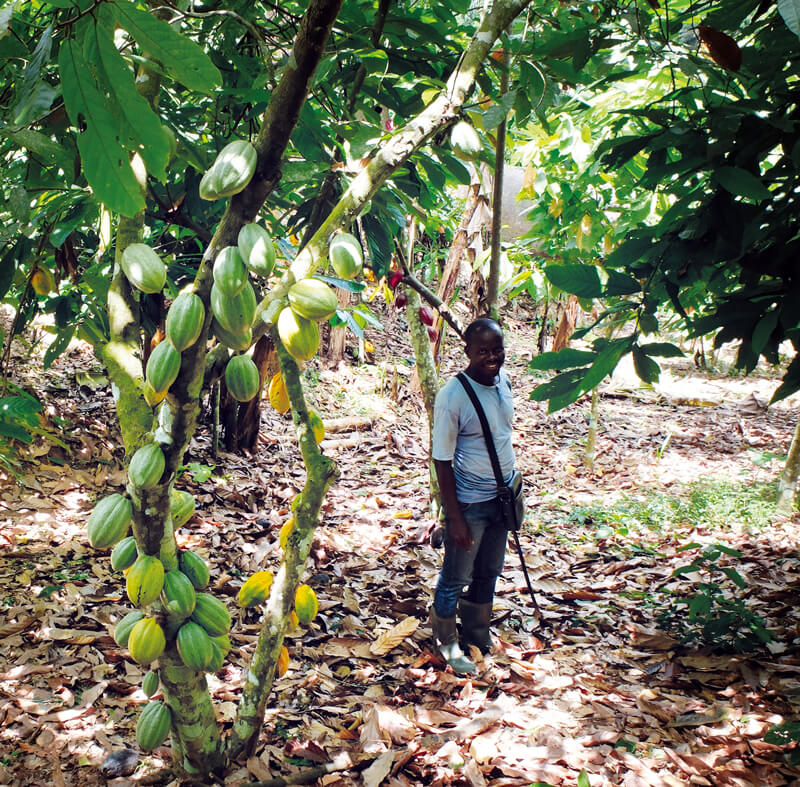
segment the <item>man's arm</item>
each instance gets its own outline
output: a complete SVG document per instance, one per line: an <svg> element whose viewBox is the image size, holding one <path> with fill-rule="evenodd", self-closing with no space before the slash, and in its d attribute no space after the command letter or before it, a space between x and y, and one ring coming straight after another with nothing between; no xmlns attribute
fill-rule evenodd
<svg viewBox="0 0 800 787"><path fill-rule="evenodd" d="M447 523L448 533L454 544L465 550L469 549L473 543L470 531L461 513L456 494L456 484L452 461L433 459L443 504L447 515Z"/></svg>

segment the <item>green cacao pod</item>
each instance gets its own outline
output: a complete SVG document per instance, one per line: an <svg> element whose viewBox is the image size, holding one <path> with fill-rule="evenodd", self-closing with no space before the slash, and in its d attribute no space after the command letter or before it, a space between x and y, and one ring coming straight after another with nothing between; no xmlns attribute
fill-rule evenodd
<svg viewBox="0 0 800 787"><path fill-rule="evenodd" d="M275 249L269 233L259 225L253 223L242 226L237 239L238 248L246 266L257 275L267 278L271 274L275 263Z"/></svg>
<svg viewBox="0 0 800 787"><path fill-rule="evenodd" d="M318 612L318 601L315 593L309 585L303 584L297 588L295 596L295 602L294 606L298 619L301 623L310 623L316 616Z"/></svg>
<svg viewBox="0 0 800 787"><path fill-rule="evenodd" d="M149 670L145 675L142 682L142 690L146 697L150 698L157 693L159 686L159 676L157 671L153 670Z"/></svg>
<svg viewBox="0 0 800 787"><path fill-rule="evenodd" d="M144 613L140 610L135 610L125 615L117 624L114 630L113 637L118 646L123 648L127 647L131 631L135 624L144 619Z"/></svg>
<svg viewBox="0 0 800 787"><path fill-rule="evenodd" d="M121 259L121 266L126 277L132 285L143 292L153 294L161 292L166 282L166 267L161 259L152 248L142 243L134 243L127 246L123 252Z"/></svg>
<svg viewBox="0 0 800 787"><path fill-rule="evenodd" d="M136 733L137 742L143 751L152 751L164 743L170 733L172 721L170 708L161 701L150 701L142 711L137 722Z"/></svg>
<svg viewBox="0 0 800 787"><path fill-rule="evenodd" d="M128 571L126 578L126 591L131 602L137 606L145 606L154 602L160 595L163 588L165 574L163 565L157 557L148 555L140 555Z"/></svg>
<svg viewBox="0 0 800 787"><path fill-rule="evenodd" d="M184 664L191 669L204 672L214 657L213 642L202 626L192 621L187 621L178 631L176 642L179 655Z"/></svg>
<svg viewBox="0 0 800 787"><path fill-rule="evenodd" d="M205 317L205 310L201 299L195 293L181 293L175 298L168 311L165 324L167 338L177 350L181 352L196 342L201 333Z"/></svg>
<svg viewBox="0 0 800 787"><path fill-rule="evenodd" d="M257 152L251 143L245 140L235 140L227 145L220 151L210 169L204 174L199 186L199 194L201 198L208 200L215 200L223 197L235 195L245 188L254 174L257 162Z"/></svg>
<svg viewBox="0 0 800 787"><path fill-rule="evenodd" d="M239 355L231 358L225 368L225 382L229 392L234 399L241 402L251 401L260 391L260 378L258 368L248 355Z"/></svg>
<svg viewBox="0 0 800 787"><path fill-rule="evenodd" d="M209 593L198 593L195 608L192 614L192 620L201 625L210 636L219 636L228 632L231 626L231 616L224 603Z"/></svg>
<svg viewBox="0 0 800 787"><path fill-rule="evenodd" d="M359 241L352 235L348 233L340 233L331 240L329 248L329 256L333 269L339 277L348 280L354 279L360 273L363 263L362 251Z"/></svg>
<svg viewBox="0 0 800 787"><path fill-rule="evenodd" d="M126 535L130 525L132 514L132 505L129 499L120 494L114 493L97 502L89 518L87 527L89 540L92 546L99 549L111 547Z"/></svg>
<svg viewBox="0 0 800 787"><path fill-rule="evenodd" d="M225 654L220 646L211 637L211 646L212 654L206 667L206 671L212 673L218 672L224 665Z"/></svg>
<svg viewBox="0 0 800 787"><path fill-rule="evenodd" d="M237 295L231 298L225 296L214 283L212 287L210 296L213 315L224 329L235 335L242 335L251 329L255 316L257 303L254 289L248 280Z"/></svg>
<svg viewBox="0 0 800 787"><path fill-rule="evenodd" d="M293 311L300 316L315 321L326 320L334 314L338 307L337 296L333 289L323 282L317 279L306 278L291 286L288 292L288 300Z"/></svg>
<svg viewBox="0 0 800 787"><path fill-rule="evenodd" d="M196 602L196 593L194 587L188 577L179 570L173 570L165 573L163 590L167 603L167 609L178 618L188 618L194 610Z"/></svg>
<svg viewBox="0 0 800 787"><path fill-rule="evenodd" d="M453 152L459 158L470 161L476 159L482 150L482 146L480 138L471 124L466 121L459 121L453 126L450 136L450 141Z"/></svg>
<svg viewBox="0 0 800 787"><path fill-rule="evenodd" d="M176 529L182 527L193 516L195 509L195 501L193 495L185 491L172 489L170 500L170 510L173 526Z"/></svg>
<svg viewBox="0 0 800 787"><path fill-rule="evenodd" d="M131 459L128 470L128 476L131 483L136 489L146 489L154 487L162 477L165 467L165 458L160 446L155 443L150 443L143 446L136 451Z"/></svg>
<svg viewBox="0 0 800 787"><path fill-rule="evenodd" d="M113 570L118 571L123 571L133 565L138 556L138 547L134 536L129 536L119 541L112 551L111 556L111 565Z"/></svg>
<svg viewBox="0 0 800 787"><path fill-rule="evenodd" d="M196 553L190 550L183 550L179 556L179 562L180 570L188 576L193 585L196 590L200 590L208 586L210 578L209 568L203 559Z"/></svg>
<svg viewBox="0 0 800 787"><path fill-rule="evenodd" d="M219 291L228 297L233 297L239 293L248 279L248 271L237 247L229 246L222 249L217 256L213 269L213 279Z"/></svg>
<svg viewBox="0 0 800 787"><path fill-rule="evenodd" d="M228 633L214 637L211 638L214 643L223 651L223 655L227 655L227 653L231 650L232 646Z"/></svg>
<svg viewBox="0 0 800 787"><path fill-rule="evenodd" d="M166 644L165 632L154 618L144 618L132 626L128 641L128 647L131 657L140 664L148 664L158 658L164 651Z"/></svg>
<svg viewBox="0 0 800 787"><path fill-rule="evenodd" d="M146 366L146 379L155 393L160 394L168 390L179 374L181 362L181 355L170 342L165 340L159 343L151 353Z"/></svg>
<svg viewBox="0 0 800 787"><path fill-rule="evenodd" d="M319 347L320 339L319 328L314 321L299 316L289 307L285 307L278 316L277 325L279 337L285 348L296 360L305 361L313 357Z"/></svg>
<svg viewBox="0 0 800 787"><path fill-rule="evenodd" d="M237 351L243 351L248 349L253 343L253 336L251 327L241 334L235 334L223 328L214 316L211 325L211 331L220 343L232 350Z"/></svg>
<svg viewBox="0 0 800 787"><path fill-rule="evenodd" d="M269 571L266 570L257 572L247 579L240 589L237 600L239 605L246 608L257 606L264 602L268 598L273 581L273 574Z"/></svg>

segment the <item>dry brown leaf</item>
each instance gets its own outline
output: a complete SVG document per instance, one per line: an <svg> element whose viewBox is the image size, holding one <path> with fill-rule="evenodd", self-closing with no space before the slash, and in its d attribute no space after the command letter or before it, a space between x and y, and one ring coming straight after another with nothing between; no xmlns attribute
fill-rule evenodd
<svg viewBox="0 0 800 787"><path fill-rule="evenodd" d="M380 634L377 640L372 643L370 647L370 651L373 655L380 656L384 655L401 643L417 630L420 621L415 617L408 617L401 621L390 629Z"/></svg>
<svg viewBox="0 0 800 787"><path fill-rule="evenodd" d="M378 787L389 774L394 760L395 752L390 749L379 755L367 769L362 772L362 776L364 787Z"/></svg>

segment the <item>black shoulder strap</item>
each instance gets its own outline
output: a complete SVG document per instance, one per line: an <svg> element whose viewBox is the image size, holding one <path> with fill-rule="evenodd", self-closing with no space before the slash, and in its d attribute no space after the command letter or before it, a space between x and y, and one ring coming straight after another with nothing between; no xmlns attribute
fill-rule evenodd
<svg viewBox="0 0 800 787"><path fill-rule="evenodd" d="M474 407L482 428L487 448L488 453L498 487L503 486L504 482L490 428L485 413L475 392L472 386L468 381L465 373L461 372L456 377L464 388Z"/></svg>

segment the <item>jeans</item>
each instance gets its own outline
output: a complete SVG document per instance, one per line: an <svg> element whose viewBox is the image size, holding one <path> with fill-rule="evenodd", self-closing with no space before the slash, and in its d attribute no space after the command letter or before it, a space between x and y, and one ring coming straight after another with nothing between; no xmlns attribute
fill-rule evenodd
<svg viewBox="0 0 800 787"><path fill-rule="evenodd" d="M459 503L462 514L472 536L473 542L469 550L464 550L454 544L446 532L444 544L445 550L443 562L434 596L434 608L440 618L449 618L455 616L459 598L463 596L468 601L479 604L492 602L497 578L502 572L508 533L503 522L498 501L494 499L476 503ZM468 585L467 593L463 592Z"/></svg>

